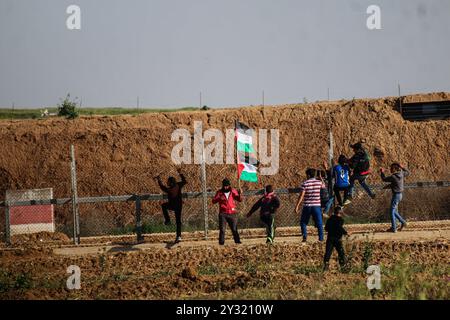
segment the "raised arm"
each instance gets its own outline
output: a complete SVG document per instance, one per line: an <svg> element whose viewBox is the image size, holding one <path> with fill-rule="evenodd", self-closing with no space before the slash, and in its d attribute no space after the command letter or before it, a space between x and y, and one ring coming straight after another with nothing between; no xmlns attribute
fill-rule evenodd
<svg viewBox="0 0 450 320"><path fill-rule="evenodd" d="M187 183L187 181L184 175L184 173L183 175L180 171L179 174L179 175L181 179L180 183L179 181L178 184L180 187L184 187Z"/></svg>
<svg viewBox="0 0 450 320"><path fill-rule="evenodd" d="M380 173L381 179L385 182L394 182L394 178L391 176L386 176L384 172L384 169L382 168L380 169Z"/></svg>
<svg viewBox="0 0 450 320"><path fill-rule="evenodd" d="M163 192L168 192L168 188L163 184L160 177L158 175L157 180L158 184L160 188Z"/></svg>

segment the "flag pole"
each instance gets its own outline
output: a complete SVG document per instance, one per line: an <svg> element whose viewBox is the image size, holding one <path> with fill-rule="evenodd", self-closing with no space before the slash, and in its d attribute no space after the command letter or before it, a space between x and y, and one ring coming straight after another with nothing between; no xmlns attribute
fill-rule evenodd
<svg viewBox="0 0 450 320"><path fill-rule="evenodd" d="M236 159L237 173L238 187L240 190L241 186L239 171L239 157L237 145L237 126L238 120L235 120L235 139L236 155Z"/></svg>

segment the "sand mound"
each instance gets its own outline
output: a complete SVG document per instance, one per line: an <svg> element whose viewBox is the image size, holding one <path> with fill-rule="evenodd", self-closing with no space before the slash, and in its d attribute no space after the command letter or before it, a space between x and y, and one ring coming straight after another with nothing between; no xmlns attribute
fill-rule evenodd
<svg viewBox="0 0 450 320"><path fill-rule="evenodd" d="M0 121L0 138L2 142L2 151L0 155L0 198L6 189L17 189L53 187L55 197L67 197L70 193L69 147L72 142L76 146L79 196L86 196L160 192L152 177L158 173L176 175L175 166L171 161L171 151L176 142L171 142L171 135L174 129L184 128L193 133L193 121L202 121L203 129L216 128L223 131L233 127L234 120L238 119L254 128L280 129L280 167L277 175L262 177L258 187L269 182L278 187L296 187L304 177L304 169L310 166L319 166L327 157L328 128L332 128L336 144L335 154L344 153L350 156L349 144L364 139L373 159L372 164L375 170L382 166L386 167L393 161L403 162L413 171L410 180L444 180L450 178L450 159L448 151L450 147L450 120L419 122L405 121L396 110L397 99L392 97L380 99L358 99L350 101L320 102L316 103L185 112L150 114L135 116L102 116L82 117L72 121L60 119ZM235 167L231 165L209 165L207 171L209 188L217 188L224 176L236 177ZM186 191L200 189L199 165L182 165L189 181ZM450 98L448 93L407 96L404 101L423 101ZM378 175L372 175L371 182L378 182ZM246 187L256 188L253 184Z"/></svg>

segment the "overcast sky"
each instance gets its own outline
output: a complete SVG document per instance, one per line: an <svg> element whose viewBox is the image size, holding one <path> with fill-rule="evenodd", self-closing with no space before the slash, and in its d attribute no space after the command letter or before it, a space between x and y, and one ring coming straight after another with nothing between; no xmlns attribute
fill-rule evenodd
<svg viewBox="0 0 450 320"><path fill-rule="evenodd" d="M140 107L171 107L198 106L200 90L205 104L212 107L252 105L260 104L263 89L266 104L301 102L305 96L308 101L327 99L327 88L330 87L330 99L389 96L397 95L397 83L401 83L402 93L450 91L450 0L369 0L319 0L94 0L0 0L0 107L37 107L54 105L67 93L82 98L83 106L135 106L139 95ZM81 7L81 30L68 30L66 26L66 9L71 3ZM381 7L381 30L368 30L366 8L373 3Z"/></svg>

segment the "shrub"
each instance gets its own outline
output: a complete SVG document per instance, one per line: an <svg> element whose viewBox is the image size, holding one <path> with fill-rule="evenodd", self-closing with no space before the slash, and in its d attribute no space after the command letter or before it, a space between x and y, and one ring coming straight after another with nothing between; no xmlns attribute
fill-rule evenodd
<svg viewBox="0 0 450 320"><path fill-rule="evenodd" d="M70 94L67 94L66 98L63 100L57 105L58 111L58 116L63 116L69 119L73 119L77 117L78 117L77 104L76 99L72 101L70 99Z"/></svg>

